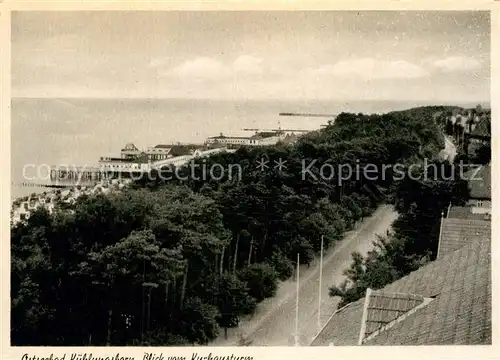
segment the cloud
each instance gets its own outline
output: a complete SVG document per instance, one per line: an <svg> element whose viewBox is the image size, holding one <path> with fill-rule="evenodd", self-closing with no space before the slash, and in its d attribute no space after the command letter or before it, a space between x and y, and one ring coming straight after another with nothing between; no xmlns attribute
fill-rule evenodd
<svg viewBox="0 0 500 360"><path fill-rule="evenodd" d="M209 78L224 77L228 75L228 69L220 62L214 59L207 57L199 57L193 60L189 60L177 66L166 72L166 75L171 75L183 78L189 77L190 78Z"/></svg>
<svg viewBox="0 0 500 360"><path fill-rule="evenodd" d="M226 64L213 58L207 57L199 57L195 59L186 61L181 64L170 69L165 72L164 75L173 76L182 78L201 79L223 79L237 76L254 75L260 74L264 71L261 66L263 59L248 55L243 55L235 59L232 63Z"/></svg>
<svg viewBox="0 0 500 360"><path fill-rule="evenodd" d="M419 66L403 60L389 61L379 60L371 58L364 58L360 59L344 60L331 65L326 65L319 68L308 70L312 75L319 76L329 76L352 78L354 77L365 80L388 79L407 79L422 78L429 74L426 70Z"/></svg>
<svg viewBox="0 0 500 360"><path fill-rule="evenodd" d="M239 57L234 61L232 65L232 69L235 73L246 74L260 74L263 70L261 66L263 59L248 55L244 55Z"/></svg>
<svg viewBox="0 0 500 360"><path fill-rule="evenodd" d="M452 56L454 57L449 57L445 59L435 61L431 64L439 70L445 72L464 72L479 69L481 66L481 62L473 58L460 56Z"/></svg>

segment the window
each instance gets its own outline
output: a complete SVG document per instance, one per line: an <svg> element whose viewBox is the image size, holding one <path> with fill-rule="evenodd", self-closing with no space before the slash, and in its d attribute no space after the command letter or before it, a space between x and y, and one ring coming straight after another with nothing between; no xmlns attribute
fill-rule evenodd
<svg viewBox="0 0 500 360"><path fill-rule="evenodd" d="M477 206L479 207L483 207L483 201L482 200L478 200L477 202Z"/></svg>

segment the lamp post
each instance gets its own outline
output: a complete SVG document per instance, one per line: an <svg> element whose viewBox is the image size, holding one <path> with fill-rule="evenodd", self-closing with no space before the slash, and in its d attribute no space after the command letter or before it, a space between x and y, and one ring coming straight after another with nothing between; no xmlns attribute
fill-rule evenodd
<svg viewBox="0 0 500 360"><path fill-rule="evenodd" d="M295 346L299 346L299 294L299 269L300 261L299 252L297 255L297 261L296 282L296 304L295 325Z"/></svg>
<svg viewBox="0 0 500 360"><path fill-rule="evenodd" d="M323 248L324 238L322 234L321 239L321 243L319 271L319 275L318 294L318 320L317 318L318 334L321 330L321 303L322 299L321 295L322 289L322 280L323 260Z"/></svg>

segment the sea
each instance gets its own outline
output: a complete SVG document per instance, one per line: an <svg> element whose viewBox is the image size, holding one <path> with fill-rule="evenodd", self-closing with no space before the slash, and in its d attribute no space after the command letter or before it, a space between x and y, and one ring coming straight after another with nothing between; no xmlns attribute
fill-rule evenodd
<svg viewBox="0 0 500 360"><path fill-rule="evenodd" d="M326 100L237 100L179 99L140 99L14 98L11 102L11 199L45 191L45 188L33 185L48 177L48 166L55 165L79 166L96 164L100 157L107 156L119 157L121 148L130 142L141 148L162 144L191 143L203 143L207 137L221 134L238 136L249 135L243 128L275 129L279 126L284 129L296 129L315 130L327 123L328 118L312 117L288 117L278 116L282 112L337 114L343 112L381 113L426 105L443 105L426 102L404 101L348 101ZM478 103L462 104L452 104L474 108Z"/></svg>

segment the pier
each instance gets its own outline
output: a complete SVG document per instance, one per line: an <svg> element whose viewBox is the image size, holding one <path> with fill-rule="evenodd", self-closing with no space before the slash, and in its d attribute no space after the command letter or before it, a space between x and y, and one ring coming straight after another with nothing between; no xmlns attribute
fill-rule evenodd
<svg viewBox="0 0 500 360"><path fill-rule="evenodd" d="M149 166L139 166L139 164L127 164L120 167L110 167L105 165L97 166L81 166L61 167L53 166L50 170L50 185L55 186L65 186L78 184L83 185L90 185L100 181L118 178L128 178L139 177L143 174L149 172Z"/></svg>
<svg viewBox="0 0 500 360"><path fill-rule="evenodd" d="M166 167L181 167L187 164L194 159L206 157L220 152L231 151L225 148L218 148L202 151L196 151L191 155L184 155L147 163L125 162L121 163L117 162L102 162L98 165L90 166L52 166L50 169L50 184L39 186L62 187L76 185L91 185L99 182L103 180L118 179L138 179L148 173L153 169L159 170Z"/></svg>

